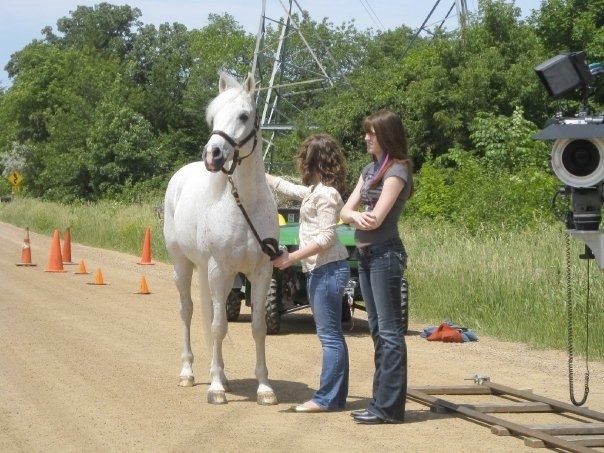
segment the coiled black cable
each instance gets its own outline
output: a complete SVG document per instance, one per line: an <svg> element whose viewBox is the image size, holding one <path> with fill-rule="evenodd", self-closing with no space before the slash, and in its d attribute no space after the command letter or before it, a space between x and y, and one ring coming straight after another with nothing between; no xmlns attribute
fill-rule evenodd
<svg viewBox="0 0 604 453"><path fill-rule="evenodd" d="M589 258L587 261L587 293L586 316L586 370L584 382L584 393L582 399L579 401L576 400L574 394L574 374L573 363L574 359L573 332L573 318L572 295L571 260L570 259L570 235L566 234L566 254L567 274L566 278L567 282L567 311L568 353L569 386L570 400L576 406L582 406L586 402L589 392L588 341L589 343L589 280Z"/></svg>

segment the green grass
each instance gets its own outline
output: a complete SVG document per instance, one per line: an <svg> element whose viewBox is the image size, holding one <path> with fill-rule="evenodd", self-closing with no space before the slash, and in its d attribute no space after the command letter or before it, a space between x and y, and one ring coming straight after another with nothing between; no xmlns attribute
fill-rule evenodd
<svg viewBox="0 0 604 453"><path fill-rule="evenodd" d="M411 320L428 326L440 324L446 318L475 331L479 335L487 335L504 340L523 342L533 348L567 349L567 307L566 236L562 224L544 225L538 230L508 230L491 228L472 234L460 227L432 223L424 220L405 219L400 228L409 256L407 278L409 283ZM0 204L0 220L50 236L57 228L61 233L69 226L73 242L140 255L146 227L151 227L153 259L160 262L168 262L163 239L161 221L155 211L155 205L125 205L107 202L91 205L63 205L18 198L13 202ZM604 278L595 261L579 259L585 248L580 241L569 239L570 251L574 337L573 345L577 356L585 356L587 342L590 359L604 359Z"/></svg>
<svg viewBox="0 0 604 453"><path fill-rule="evenodd" d="M146 227L151 229L151 246L153 259L162 262L169 262L163 239L162 223L154 208L162 203L152 204L128 205L112 202L103 202L94 204L65 205L24 198L16 198L13 202L0 204L0 220L22 227L28 226L31 231L51 236L56 228L62 234L69 226L72 241L91 246L115 250L136 255L141 255Z"/></svg>
<svg viewBox="0 0 604 453"><path fill-rule="evenodd" d="M446 318L481 333L505 340L522 342L534 348L567 349L567 292L566 235L562 225L544 225L540 230L508 231L495 229L471 235L460 228L448 226L432 226L423 222L411 222L402 224L401 229L409 256L407 276L410 288L410 310L412 319L434 325ZM584 251L584 244L572 238L569 242L570 251L574 346L577 355L584 355L588 329L589 333L589 357L604 359L603 278L596 262L578 259ZM590 315L586 323L586 309Z"/></svg>

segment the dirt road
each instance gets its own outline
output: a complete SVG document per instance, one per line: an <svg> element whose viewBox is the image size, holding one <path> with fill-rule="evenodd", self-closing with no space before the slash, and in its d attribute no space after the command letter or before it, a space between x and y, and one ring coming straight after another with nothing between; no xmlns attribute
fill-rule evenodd
<svg viewBox="0 0 604 453"><path fill-rule="evenodd" d="M348 413L296 414L291 407L309 398L318 384L320 368L320 349L309 310L283 317L282 334L267 337L268 373L280 402L277 406L263 407L256 405L253 343L249 322L249 308L243 307L239 323L231 323L224 350L226 371L232 385L228 404L214 407L206 402L209 372L197 316L194 312L193 341L197 385L190 389L176 386L180 367L181 331L176 292L171 279L170 265L138 266L138 257L78 245L76 231L71 231L73 261L84 259L90 275L74 275L77 266L65 266L66 273L45 273L52 238L31 233L32 260L38 267L18 267L25 230L0 222L0 452L94 452L99 451L190 452L314 452L429 452L443 449L449 452L505 452L532 451L519 438L494 436L488 428L449 414L438 414L417 403L408 402L405 425L359 426L352 421ZM535 393L568 402L567 360L564 352L527 350L523 345L495 341L478 333L478 343L451 344L428 342L417 335L425 325L411 323L412 332L406 337L409 351L409 385L461 385L476 374L489 376L493 382L519 388L532 389ZM355 312L356 327L347 333L351 364L349 406L350 410L364 407L370 394L372 374L372 346L363 312ZM591 388L588 407L604 412L604 365L590 362ZM136 294L142 274L146 277L151 295ZM100 266L107 286L89 285ZM575 387L582 392L581 378Z"/></svg>

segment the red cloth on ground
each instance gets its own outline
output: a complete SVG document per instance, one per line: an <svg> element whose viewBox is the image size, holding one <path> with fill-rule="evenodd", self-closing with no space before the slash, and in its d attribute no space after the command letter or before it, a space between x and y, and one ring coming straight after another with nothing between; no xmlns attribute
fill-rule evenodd
<svg viewBox="0 0 604 453"><path fill-rule="evenodd" d="M461 334L458 330L453 328L447 323L442 323L431 335L427 337L428 341L457 342L458 343L464 342Z"/></svg>

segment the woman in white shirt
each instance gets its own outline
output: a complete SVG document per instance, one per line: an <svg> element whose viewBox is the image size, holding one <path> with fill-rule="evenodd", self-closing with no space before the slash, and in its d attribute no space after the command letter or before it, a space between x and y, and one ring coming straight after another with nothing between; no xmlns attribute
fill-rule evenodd
<svg viewBox="0 0 604 453"><path fill-rule="evenodd" d="M296 412L316 412L337 411L345 409L348 390L349 368L348 351L342 328L342 302L344 291L350 275L347 250L337 237L336 229L343 204L342 195L345 185L345 160L338 143L329 135L315 135L308 138L302 143L298 159L298 167L302 178L303 186L271 175L265 175L272 189L287 197L301 201L299 239L299 248L290 253L286 251L272 262L274 266L283 270L300 260L306 276L307 295L316 325L317 334L321 342L323 357L319 388L310 400L295 407Z"/></svg>

